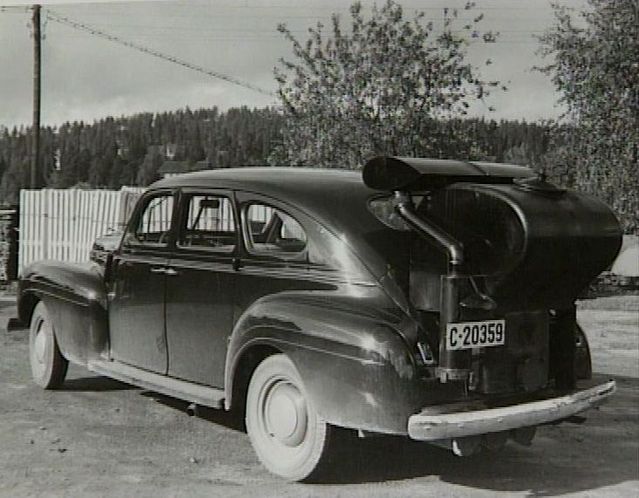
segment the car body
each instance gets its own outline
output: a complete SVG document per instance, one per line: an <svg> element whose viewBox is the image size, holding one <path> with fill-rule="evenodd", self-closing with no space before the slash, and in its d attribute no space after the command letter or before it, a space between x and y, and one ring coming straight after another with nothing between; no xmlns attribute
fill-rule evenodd
<svg viewBox="0 0 639 498"><path fill-rule="evenodd" d="M243 168L197 172L159 180L142 195L116 248L101 253L97 264L83 266L49 261L35 263L23 271L18 301L20 320L31 325L31 363L36 382L51 389L63 383L67 360L87 367L92 371L195 403L244 413L247 430L260 460L273 472L294 481L315 477L324 467L338 426L363 434L396 434L448 446L461 455L503 444L509 437L528 444L537 425L562 420L604 401L615 389L614 382L596 385L589 381L591 367L587 341L576 325L574 301L580 289L611 262L620 246L620 228L612 212L596 199L558 189L522 167L471 162L379 157L369 162L363 172L296 168Z"/></svg>
<svg viewBox="0 0 639 498"><path fill-rule="evenodd" d="M114 231L102 235L95 239L90 252L90 260L95 262L102 266L106 265L107 257L116 250L117 250L122 239L123 233L118 231Z"/></svg>

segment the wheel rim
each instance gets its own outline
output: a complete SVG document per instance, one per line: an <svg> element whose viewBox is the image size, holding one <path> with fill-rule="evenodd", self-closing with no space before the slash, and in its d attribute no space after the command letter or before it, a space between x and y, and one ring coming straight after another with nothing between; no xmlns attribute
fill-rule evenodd
<svg viewBox="0 0 639 498"><path fill-rule="evenodd" d="M298 446L303 442L307 434L308 420L308 414L306 402L303 395L295 385L286 379L275 379L263 390L260 402L260 417L263 423L265 433L276 442L290 448Z"/></svg>

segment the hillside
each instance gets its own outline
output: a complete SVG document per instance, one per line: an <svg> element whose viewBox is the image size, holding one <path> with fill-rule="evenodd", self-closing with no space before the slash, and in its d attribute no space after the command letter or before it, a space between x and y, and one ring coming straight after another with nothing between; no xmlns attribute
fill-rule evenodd
<svg viewBox="0 0 639 498"><path fill-rule="evenodd" d="M268 108L261 109L235 108L222 113L216 107L209 109L172 111L155 114L145 113L116 118L108 117L92 123L76 122L43 128L41 133L42 155L38 180L39 186L62 188L81 186L96 188L118 188L123 185L146 185L158 178L158 170L165 160L196 162L204 160L213 168L265 165L277 160L272 156L278 140L283 118L276 110ZM439 157L502 161L521 163L537 163L549 147L549 126L508 121L497 122L480 119L458 119L438 122L433 121L432 140ZM17 202L20 188L29 187L30 143L29 128L0 129L0 204L13 204Z"/></svg>

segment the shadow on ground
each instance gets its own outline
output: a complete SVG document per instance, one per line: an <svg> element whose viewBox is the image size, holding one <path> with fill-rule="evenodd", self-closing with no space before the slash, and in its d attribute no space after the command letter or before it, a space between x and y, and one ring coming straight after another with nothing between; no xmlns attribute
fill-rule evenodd
<svg viewBox="0 0 639 498"><path fill-rule="evenodd" d="M639 404L639 379L628 377L617 377L618 391L608 404L589 413L587 422L582 425L565 424L541 428L532 446L527 449L510 442L501 453L484 453L464 458L455 457L450 451L399 437L378 437L359 439L352 431L338 430L340 444L336 447L328 469L324 473L319 486L335 484L356 484L415 479L430 477L470 489L506 492L525 492L530 496L553 496L568 493L592 492L598 489L638 479L639 422L636 417ZM193 411L190 403L150 391L139 390L141 395L187 415L192 415L235 431L244 431L242 417L234 413L199 406ZM63 390L76 391L102 391L138 389L123 383L102 377L85 377L67 380Z"/></svg>
<svg viewBox="0 0 639 498"><path fill-rule="evenodd" d="M91 377L85 377L66 379L61 389L65 391L90 392L117 391L138 389L137 387L110 378L99 376L93 376Z"/></svg>
<svg viewBox="0 0 639 498"><path fill-rule="evenodd" d="M228 411L221 409L215 409L202 406L195 406L188 402L151 391L144 391L142 395L153 399L157 402L169 407L180 411L189 416L195 416L230 429L241 432L245 431L244 423L241 415L233 411Z"/></svg>
<svg viewBox="0 0 639 498"><path fill-rule="evenodd" d="M637 460L639 424L636 419L636 408L639 404L639 378L617 377L619 391L605 409L593 411L584 425L567 424L540 428L537 438L529 449L510 442L501 453L484 452L471 457L461 458L454 456L450 451L399 437L378 437L359 439L352 431L339 430L339 443L332 459L320 482L325 485L334 484L355 484L404 480L432 476L442 481L470 488L504 492L526 492L531 496L549 496L590 491L637 479ZM195 416L237 431L244 430L241 417L225 411L198 407ZM152 397L158 402L187 414L189 403L147 391L142 395ZM609 461L625 462L621 465L611 466Z"/></svg>
<svg viewBox="0 0 639 498"><path fill-rule="evenodd" d="M567 493L584 492L638 479L639 424L636 413L639 402L639 378L617 377L619 391L604 409L592 411L586 424L578 426L571 424L540 428L531 448L523 447L510 442L503 451L498 453L484 452L471 457L459 458L447 450L397 437L386 437L360 440L353 438L339 450L338 460L343 463L328 472L323 483L359 483L409 479L433 475L442 481L475 489L512 492L528 492L530 496L552 496ZM625 462L614 467L608 462Z"/></svg>

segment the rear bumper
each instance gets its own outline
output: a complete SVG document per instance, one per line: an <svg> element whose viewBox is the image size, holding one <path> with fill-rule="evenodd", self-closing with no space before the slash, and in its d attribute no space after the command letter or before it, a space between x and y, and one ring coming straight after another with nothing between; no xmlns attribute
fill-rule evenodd
<svg viewBox="0 0 639 498"><path fill-rule="evenodd" d="M444 413L430 413L428 408L410 417L408 423L408 434L412 439L424 441L434 441L497 432L530 426L534 426L560 420L601 404L616 391L616 382L612 380L602 384L562 396L502 407L469 411L462 406L455 410Z"/></svg>

